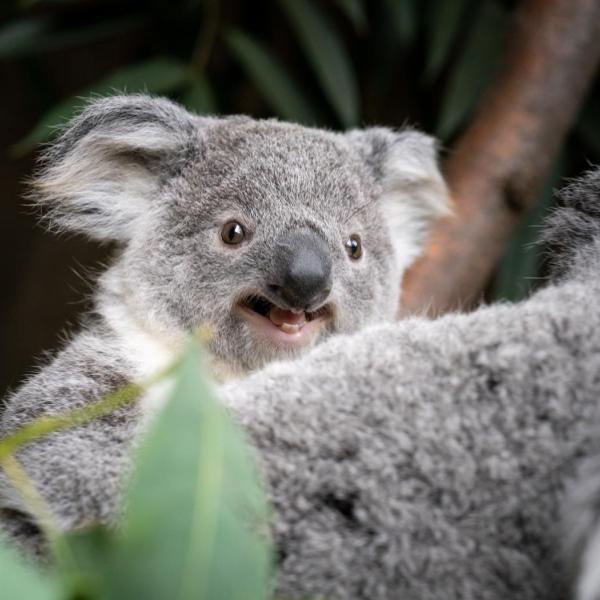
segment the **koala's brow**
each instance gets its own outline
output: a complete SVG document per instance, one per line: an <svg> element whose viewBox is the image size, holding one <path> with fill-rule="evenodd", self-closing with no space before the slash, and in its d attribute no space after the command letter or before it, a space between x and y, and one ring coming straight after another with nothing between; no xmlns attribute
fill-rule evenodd
<svg viewBox="0 0 600 600"><path fill-rule="evenodd" d="M373 197L366 202L360 205L352 211L346 219L344 219L342 223L345 224L353 218L358 214L370 208L377 200L377 199Z"/></svg>

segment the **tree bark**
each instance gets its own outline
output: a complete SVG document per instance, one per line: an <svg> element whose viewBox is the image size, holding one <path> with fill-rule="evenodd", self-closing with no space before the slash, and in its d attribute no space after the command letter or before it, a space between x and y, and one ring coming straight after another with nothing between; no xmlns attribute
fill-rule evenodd
<svg viewBox="0 0 600 600"><path fill-rule="evenodd" d="M600 0L524 0L516 10L503 64L484 95L471 124L451 152L444 168L454 203L454 215L440 223L433 233L424 256L406 275L401 314L424 313L432 317L448 311L467 309L476 305L516 226L535 202L546 174L575 117L596 72L600 59Z"/></svg>

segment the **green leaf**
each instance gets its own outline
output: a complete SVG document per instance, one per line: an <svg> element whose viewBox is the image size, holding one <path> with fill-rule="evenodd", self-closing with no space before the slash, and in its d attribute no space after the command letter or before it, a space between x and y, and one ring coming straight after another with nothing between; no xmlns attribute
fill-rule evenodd
<svg viewBox="0 0 600 600"><path fill-rule="evenodd" d="M24 20L13 22L0 30L0 57L17 57L29 55L33 53L47 52L89 43L102 38L126 33L144 24L146 19L139 16L108 20L82 28L51 31L49 20L35 19Z"/></svg>
<svg viewBox="0 0 600 600"><path fill-rule="evenodd" d="M191 84L182 97L181 100L185 107L194 112L201 114L215 114L218 112L216 99L212 88L208 80L204 77L194 78Z"/></svg>
<svg viewBox="0 0 600 600"><path fill-rule="evenodd" d="M37 48L40 36L49 29L49 21L41 19L25 19L12 22L0 29L0 57L5 58L17 56Z"/></svg>
<svg viewBox="0 0 600 600"><path fill-rule="evenodd" d="M332 25L310 0L279 0L285 10L304 50L315 71L324 92L342 124L347 127L354 126L359 122L359 104L358 89L353 69L345 48L337 32Z"/></svg>
<svg viewBox="0 0 600 600"><path fill-rule="evenodd" d="M535 288L541 261L541 254L542 248L536 244L544 221L555 202L554 189L558 186L565 169L565 157L563 153L556 161L547 176L536 204L524 220L513 236L497 271L494 283L494 295L496 300L503 300L517 301L526 297Z"/></svg>
<svg viewBox="0 0 600 600"><path fill-rule="evenodd" d="M418 29L417 9L415 0L385 0L385 7L403 45L409 45L415 40Z"/></svg>
<svg viewBox="0 0 600 600"><path fill-rule="evenodd" d="M91 26L59 31L46 35L40 40L39 51L53 51L79 45L90 44L96 40L111 36L116 36L125 34L130 31L141 27L148 21L147 17L137 15L125 18L108 20L96 23Z"/></svg>
<svg viewBox="0 0 600 600"><path fill-rule="evenodd" d="M117 540L116 534L104 526L99 525L87 529L73 531L63 534L55 540L54 555L56 568L64 587L68 592L68 598L106 598L109 580L112 575L111 569L116 556ZM57 546L61 550L56 552Z"/></svg>
<svg viewBox="0 0 600 600"><path fill-rule="evenodd" d="M125 91L129 93L147 92L159 94L172 92L187 83L189 75L187 64L179 60L168 57L157 57L149 60L119 69L103 80L99 84L88 89L87 93L106 93L116 90Z"/></svg>
<svg viewBox="0 0 600 600"><path fill-rule="evenodd" d="M428 40L426 65L425 69L427 81L431 81L437 76L441 68L447 61L449 53L458 34L466 12L471 4L471 0L437 0L429 4L427 36Z"/></svg>
<svg viewBox="0 0 600 600"><path fill-rule="evenodd" d="M277 114L285 119L307 124L314 124L318 122L309 102L295 82L288 74L283 67L260 42L248 35L238 30L230 30L225 34L225 39L231 51L253 80L265 98Z"/></svg>
<svg viewBox="0 0 600 600"><path fill-rule="evenodd" d="M365 32L367 25L367 20L363 4L361 0L334 0L347 17L352 22L354 27L357 32Z"/></svg>
<svg viewBox="0 0 600 600"><path fill-rule="evenodd" d="M506 11L491 0L485 0L481 7L476 20L469 34L460 58L452 71L442 103L436 135L446 141L460 128L474 108L484 89L497 67L501 53L503 40L508 20Z"/></svg>
<svg viewBox="0 0 600 600"><path fill-rule="evenodd" d="M108 96L112 94L125 92L130 93L146 92L159 94L170 93L182 87L187 83L189 76L189 71L185 63L171 58L163 57L159 57L119 69L95 84L81 91L77 96L73 96L53 107L46 113L27 136L13 147L14 154L21 155L33 149L37 144L47 141L77 112L90 96Z"/></svg>
<svg viewBox="0 0 600 600"><path fill-rule="evenodd" d="M194 600L225 598L229 600L265 600L269 587L269 552L264 536L267 519L266 502L253 464L240 432L229 419L224 410L213 398L200 371L200 351L195 347L189 351L180 369L174 393L165 409L156 419L138 453L133 481L127 494L127 511L122 528L123 536L109 577L110 597L127 598Z"/></svg>
<svg viewBox="0 0 600 600"><path fill-rule="evenodd" d="M30 564L20 557L15 550L11 549L0 540L0 594L2 598L11 599L42 600L58 600L62 598L61 590L57 582L52 577L45 577Z"/></svg>

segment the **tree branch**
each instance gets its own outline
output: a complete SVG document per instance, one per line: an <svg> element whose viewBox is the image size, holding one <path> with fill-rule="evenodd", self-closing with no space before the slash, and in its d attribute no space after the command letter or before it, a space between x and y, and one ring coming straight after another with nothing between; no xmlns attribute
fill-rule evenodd
<svg viewBox="0 0 600 600"><path fill-rule="evenodd" d="M452 310L470 308L480 300L482 292L500 258L514 229L535 201L546 173L575 117L600 62L600 3L596 0L524 0L516 11L503 65L493 80L479 105L474 120L454 148L445 165L445 171L455 204L455 215L439 224L432 236L425 255L409 272L405 280L402 304L402 313L427 312L431 317Z"/></svg>

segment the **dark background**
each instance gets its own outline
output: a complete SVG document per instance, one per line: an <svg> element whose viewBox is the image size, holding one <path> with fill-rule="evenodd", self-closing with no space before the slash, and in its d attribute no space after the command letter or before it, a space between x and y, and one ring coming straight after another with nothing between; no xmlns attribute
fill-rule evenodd
<svg viewBox="0 0 600 600"><path fill-rule="evenodd" d="M144 91L171 96L199 113L246 113L259 117L273 116L335 129L374 124L397 126L410 123L440 137L446 152L467 124L477 100L496 69L510 32L510 14L517 2L497 0L272 0L257 1L213 0L142 1L126 0L24 0L4 3L0 9L0 80L2 87L0 125L0 397L7 388L16 386L43 352L57 347L66 333L76 328L78 316L88 305L93 277L111 251L75 236L58 239L44 232L23 197L26 178L34 172L36 151L52 134L52 127L64 122L90 94ZM519 299L543 278L539 253L534 244L542 218L554 202L552 189L600 159L599 85L597 81L550 174L537 206L512 241L488 291L488 299Z"/></svg>

